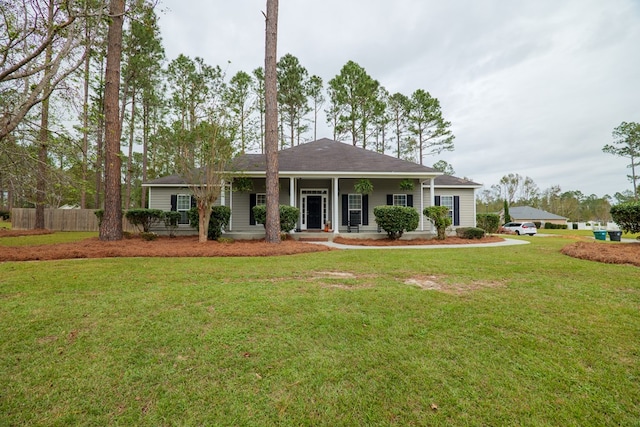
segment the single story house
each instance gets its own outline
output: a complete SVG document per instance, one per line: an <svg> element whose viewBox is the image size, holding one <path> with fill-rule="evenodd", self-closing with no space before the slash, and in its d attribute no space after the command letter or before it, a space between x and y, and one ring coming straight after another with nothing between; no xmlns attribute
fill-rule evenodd
<svg viewBox="0 0 640 427"><path fill-rule="evenodd" d="M322 231L328 228L335 234L353 231L379 233L373 213L374 207L381 205L398 205L414 207L422 215L417 231L433 232L431 222L421 213L425 207L436 205L448 206L453 227L472 227L476 224L475 191L481 185L471 181L447 175L428 167L325 138L282 150L278 152L280 192L279 203L297 207L301 210L296 232ZM232 218L226 231L235 234L264 233L264 227L253 219L252 206L265 203L266 159L265 154L241 154L232 161L229 167L231 178L216 203L231 207ZM183 231L191 230L185 215L192 205L191 193L183 178L177 175L171 175L143 183L148 192L149 209L184 211L181 227ZM368 194L359 194L353 186L361 179L368 179L373 185L373 191ZM242 181L242 188L233 188Z"/></svg>
<svg viewBox="0 0 640 427"><path fill-rule="evenodd" d="M539 222L543 224L548 223L567 225L567 218L539 209L527 206L521 206L519 207L509 207L509 213L512 221L523 222Z"/></svg>

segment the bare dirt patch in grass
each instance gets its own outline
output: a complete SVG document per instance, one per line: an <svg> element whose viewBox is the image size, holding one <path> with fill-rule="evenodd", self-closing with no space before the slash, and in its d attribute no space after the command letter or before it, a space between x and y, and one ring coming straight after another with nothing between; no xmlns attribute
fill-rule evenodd
<svg viewBox="0 0 640 427"><path fill-rule="evenodd" d="M351 272L331 271L321 271L319 272L314 272L311 278L322 287L333 288L348 290L368 288L373 287L373 283L362 283L359 279L376 277L372 275L357 275Z"/></svg>
<svg viewBox="0 0 640 427"><path fill-rule="evenodd" d="M435 290L450 294L461 294L483 289L501 287L505 285L497 282L486 282L478 281L471 283L464 284L458 283L447 283L442 276L417 276L405 280L404 284L418 287L425 290Z"/></svg>
<svg viewBox="0 0 640 427"><path fill-rule="evenodd" d="M564 247L561 252L566 255L576 258L605 263L618 264L627 264L640 266L640 243L611 243L589 242L577 242Z"/></svg>

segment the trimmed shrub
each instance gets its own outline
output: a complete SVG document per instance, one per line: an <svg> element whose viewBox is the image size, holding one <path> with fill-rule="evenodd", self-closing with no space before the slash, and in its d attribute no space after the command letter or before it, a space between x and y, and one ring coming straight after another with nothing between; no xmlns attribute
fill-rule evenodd
<svg viewBox="0 0 640 427"><path fill-rule="evenodd" d="M616 205L611 208L610 212L615 223L626 233L640 233L640 201L629 202Z"/></svg>
<svg viewBox="0 0 640 427"><path fill-rule="evenodd" d="M146 241L153 241L157 239L159 235L153 232L141 232L140 235L141 239L145 240Z"/></svg>
<svg viewBox="0 0 640 427"><path fill-rule="evenodd" d="M509 211L509 205L507 201L508 200L504 200L504 222L506 223L511 222L511 217Z"/></svg>
<svg viewBox="0 0 640 427"><path fill-rule="evenodd" d="M181 217L181 213L176 211L165 211L163 217L165 226L169 231L169 237L175 237L175 232L179 226L179 222Z"/></svg>
<svg viewBox="0 0 640 427"><path fill-rule="evenodd" d="M497 214L483 214L481 213L476 215L476 221L477 227L482 229L486 231L486 233L497 233L500 225L500 216Z"/></svg>
<svg viewBox="0 0 640 427"><path fill-rule="evenodd" d="M419 214L414 208L401 206L376 206L373 211L378 226L386 232L389 238L395 240L400 238L404 232L414 231L419 226Z"/></svg>
<svg viewBox="0 0 640 427"><path fill-rule="evenodd" d="M544 225L544 229L567 229L569 225L565 224L559 224L549 223L545 223ZM537 228L540 228L538 225Z"/></svg>
<svg viewBox="0 0 640 427"><path fill-rule="evenodd" d="M448 216L449 208L446 206L431 206L423 209L423 214L429 218L433 223L436 228L437 232L437 240L446 240L446 228L451 225L452 221Z"/></svg>
<svg viewBox="0 0 640 427"><path fill-rule="evenodd" d="M137 227L141 232L145 233L149 233L151 227L156 224L162 222L164 218L164 214L162 210L156 209L129 209L125 214L126 219L133 225Z"/></svg>
<svg viewBox="0 0 640 427"><path fill-rule="evenodd" d="M98 226L100 226L104 216L104 210L102 209L97 209L99 210L95 210L94 213L96 216L98 220Z"/></svg>
<svg viewBox="0 0 640 427"><path fill-rule="evenodd" d="M279 205L280 217L280 224L282 232L288 232L296 227L299 217L300 212L298 208L288 205Z"/></svg>
<svg viewBox="0 0 640 427"><path fill-rule="evenodd" d="M257 205L252 208L252 210L256 224L261 224L266 227L266 205Z"/></svg>
<svg viewBox="0 0 640 427"><path fill-rule="evenodd" d="M280 227L281 231L286 233L295 228L297 224L300 212L298 208L288 205L279 205ZM266 205L257 205L252 208L256 223L266 224Z"/></svg>
<svg viewBox="0 0 640 427"><path fill-rule="evenodd" d="M541 228L542 224L543 223L539 221L535 221L533 222L537 229L538 227L538 229Z"/></svg>
<svg viewBox="0 0 640 427"><path fill-rule="evenodd" d="M11 217L11 215L10 211L6 210L0 210L0 219L4 221L9 221Z"/></svg>
<svg viewBox="0 0 640 427"><path fill-rule="evenodd" d="M466 227L462 228L456 228L456 235L461 238L468 239L482 239L485 235L485 230L481 228L471 227Z"/></svg>
<svg viewBox="0 0 640 427"><path fill-rule="evenodd" d="M207 237L208 240L216 240L221 237L223 229L227 227L229 223L231 215L231 209L226 206L213 206L210 217L209 222ZM198 209L194 207L188 211L188 217L190 222L190 226L199 231L199 216Z"/></svg>

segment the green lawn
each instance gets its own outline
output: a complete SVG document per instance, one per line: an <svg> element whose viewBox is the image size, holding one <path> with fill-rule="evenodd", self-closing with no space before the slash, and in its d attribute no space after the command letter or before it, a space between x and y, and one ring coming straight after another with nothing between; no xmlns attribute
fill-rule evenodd
<svg viewBox="0 0 640 427"><path fill-rule="evenodd" d="M98 232L55 232L55 233L30 236L8 237L4 237L0 238L0 248L4 246L25 246L64 243L72 242L92 237L98 237Z"/></svg>
<svg viewBox="0 0 640 427"><path fill-rule="evenodd" d="M274 258L215 258L75 260L0 264L0 425L306 425L346 426L357 425L462 425L573 426L640 425L640 268L601 264L569 258L558 253L567 237L520 237L532 244L497 248L377 250L349 250ZM442 290L421 289L414 282Z"/></svg>
<svg viewBox="0 0 640 427"><path fill-rule="evenodd" d="M555 229L547 229L541 228L537 230L539 234L547 234L565 236L581 236L594 237L593 230L573 230L569 229L565 230ZM622 238L634 239L640 237L640 234L627 233L623 233Z"/></svg>

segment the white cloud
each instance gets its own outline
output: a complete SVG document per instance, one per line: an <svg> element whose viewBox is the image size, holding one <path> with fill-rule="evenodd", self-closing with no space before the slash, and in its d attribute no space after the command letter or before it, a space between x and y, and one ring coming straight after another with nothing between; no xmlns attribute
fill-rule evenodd
<svg viewBox="0 0 640 427"><path fill-rule="evenodd" d="M491 0L480 2L423 0L329 0L323 1L300 0L280 3L278 55L289 53L297 56L310 73L320 75L327 83L349 59L356 61L391 92L410 94L418 88L425 89L440 100L445 117L453 123L456 151L437 156L451 162L458 174L491 185L510 172L531 177L542 188L558 184L565 190L580 190L586 194L605 195L632 188L626 177L626 160L602 153L601 148L611 141L611 132L621 121L640 121L637 105L640 91L640 55L635 54L640 36L640 4L634 0L568 0L561 2L546 0L526 0L514 2ZM191 2L187 8L181 0L164 0L167 9L160 23L169 60L180 54L203 57L207 63L224 67L232 74L239 70L250 71L264 63L264 0L213 1Z"/></svg>

